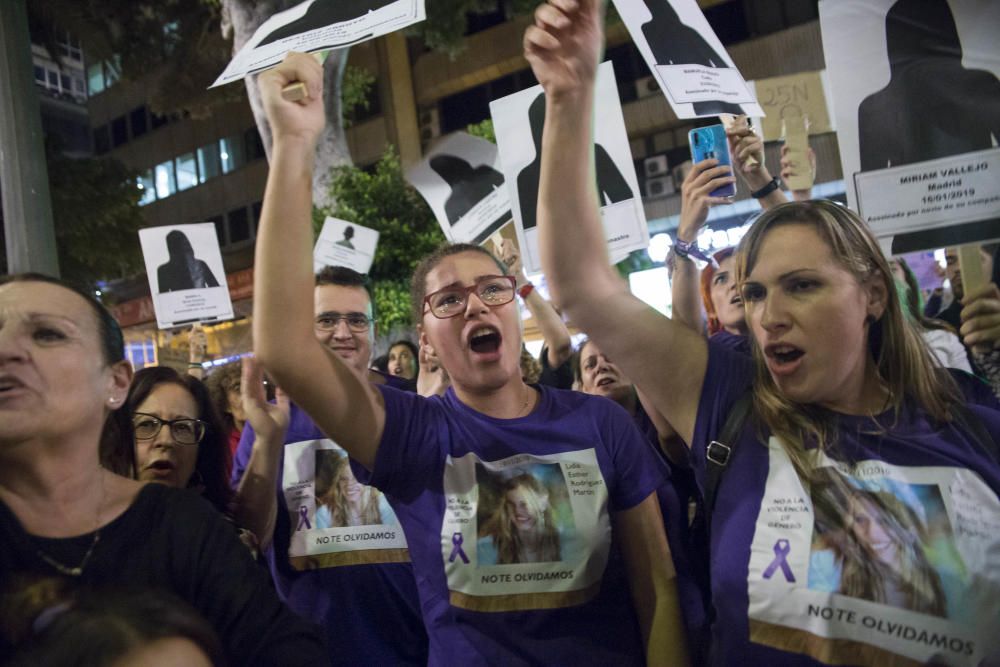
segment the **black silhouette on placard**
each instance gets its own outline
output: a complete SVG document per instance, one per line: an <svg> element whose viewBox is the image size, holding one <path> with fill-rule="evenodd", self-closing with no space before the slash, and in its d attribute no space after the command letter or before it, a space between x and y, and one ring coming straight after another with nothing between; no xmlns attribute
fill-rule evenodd
<svg viewBox="0 0 1000 667"><path fill-rule="evenodd" d="M858 108L859 144L862 171L875 170L945 157L993 147L1000 138L1000 81L988 71L963 68L962 49L952 12L945 0L898 0L886 15L886 43L891 75L888 85L865 99Z"/></svg>
<svg viewBox="0 0 1000 667"><path fill-rule="evenodd" d="M535 159L520 172L517 178L517 186L523 229L527 230L536 226L536 214L540 173L542 136L545 113L545 100L544 93L539 93L529 106L528 118L535 149ZM595 158L597 189L602 206L631 199L636 196L606 150L595 142Z"/></svg>
<svg viewBox="0 0 1000 667"><path fill-rule="evenodd" d="M698 31L683 23L670 3L666 0L643 0L651 16L651 20L642 25L642 31L657 64L661 65L684 64L696 64L709 67L722 68L730 68L726 61L702 36ZM741 115L745 112L739 105L721 100L692 103L695 113L700 116L723 114Z"/></svg>
<svg viewBox="0 0 1000 667"><path fill-rule="evenodd" d="M347 225L343 232L343 237L344 238L334 243L336 245L353 250L355 249L352 242L355 232L353 226Z"/></svg>
<svg viewBox="0 0 1000 667"><path fill-rule="evenodd" d="M478 203L497 188L503 187L504 181L502 174L488 165L483 165L473 168L470 163L459 157L447 154L437 154L429 160L429 167L450 186L451 192L445 203L445 211L448 222L453 225Z"/></svg>
<svg viewBox="0 0 1000 667"><path fill-rule="evenodd" d="M218 282L208 265L202 260L196 258L191 244L184 232L175 229L166 234L166 244L168 252L168 261L157 268L157 279L158 289L160 293L193 289L219 287Z"/></svg>
<svg viewBox="0 0 1000 667"><path fill-rule="evenodd" d="M282 39L334 24L358 18L370 12L392 4L396 0L316 0L308 9L302 17L275 30L262 40L257 46L262 46L273 43Z"/></svg>

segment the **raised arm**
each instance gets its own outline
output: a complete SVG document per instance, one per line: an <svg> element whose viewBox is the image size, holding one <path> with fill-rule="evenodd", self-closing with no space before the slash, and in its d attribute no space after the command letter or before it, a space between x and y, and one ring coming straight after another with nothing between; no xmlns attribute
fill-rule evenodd
<svg viewBox="0 0 1000 667"><path fill-rule="evenodd" d="M524 299L525 303L541 332L547 348L548 366L554 370L567 361L572 354L572 342L569 330L559 314L551 304L532 288ZM502 245L502 259L516 279L519 292L528 284L519 253L514 243L506 238Z"/></svg>
<svg viewBox="0 0 1000 667"><path fill-rule="evenodd" d="M373 466L385 419L384 407L377 390L319 343L313 334L312 211L312 176L316 143L325 123L322 92L323 70L313 57L292 53L275 68L259 75L259 85L273 136L273 147L255 255L253 334L256 356L287 394L312 417L319 427L367 469ZM293 82L305 83L309 95L295 103L282 99L281 88Z"/></svg>
<svg viewBox="0 0 1000 667"><path fill-rule="evenodd" d="M727 133L732 161L738 175L752 194L766 187L772 180L772 176L765 164L763 141L749 126L744 117L738 117L738 122ZM789 201L784 193L779 187L758 198L759 205L765 210Z"/></svg>
<svg viewBox="0 0 1000 667"><path fill-rule="evenodd" d="M275 404L268 404L264 393L262 367L251 357L244 357L242 370L241 391L243 406L254 437L250 458L235 495L233 503L234 518L237 524L246 528L255 534L262 550L272 542L277 510L277 504L275 491L279 472L279 464L290 417L290 404L287 394L278 389Z"/></svg>
<svg viewBox="0 0 1000 667"><path fill-rule="evenodd" d="M707 159L694 165L682 184L681 211L676 240L686 243L695 243L712 205L728 204L728 199L721 197L712 197L710 193L723 186L735 182L731 168L714 159ZM679 253L675 250L673 254L671 279L672 301L672 316L674 320L699 333L703 329L702 306L699 287L699 272L693 260L686 253Z"/></svg>
<svg viewBox="0 0 1000 667"><path fill-rule="evenodd" d="M596 69L602 46L603 6L596 0L552 0L536 9L535 22L525 33L525 55L547 95L538 208L538 220L542 261L555 303L604 350L647 395L687 443L692 440L697 406L707 365L707 344L701 336L671 321L633 296L609 264L593 177L593 144L591 130Z"/></svg>

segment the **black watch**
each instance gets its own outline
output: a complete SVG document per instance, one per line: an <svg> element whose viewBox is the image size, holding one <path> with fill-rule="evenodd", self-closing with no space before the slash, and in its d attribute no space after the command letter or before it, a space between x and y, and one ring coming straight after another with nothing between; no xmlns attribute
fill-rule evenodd
<svg viewBox="0 0 1000 667"><path fill-rule="evenodd" d="M771 181L761 188L751 193L751 197L758 199L762 198L772 193L780 187L780 180L776 177L772 177Z"/></svg>

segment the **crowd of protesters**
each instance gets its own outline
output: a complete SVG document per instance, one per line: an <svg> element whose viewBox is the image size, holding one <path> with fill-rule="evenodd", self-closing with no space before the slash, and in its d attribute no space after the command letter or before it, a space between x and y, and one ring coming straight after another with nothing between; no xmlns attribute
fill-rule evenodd
<svg viewBox="0 0 1000 667"><path fill-rule="evenodd" d="M256 249L252 356L203 376L204 333L196 329L190 373L156 365L132 373L119 326L101 302L64 282L38 274L5 275L0 281L0 657L16 665L578 664L733 665L903 664L896 650L840 634L830 614L816 612L808 631L783 627L794 582L825 595L830 608L896 608L910 626L945 638L929 664L1000 664L1000 566L1000 293L996 244L981 246L988 286L966 293L954 249L946 253L949 290L924 291L904 258L886 258L864 220L842 205L772 188L761 139L746 127L729 131L732 168L713 160L696 163L684 181L678 237L669 258L672 317L663 316L634 297L608 261L590 167L595 72L603 40L600 2L549 0L524 35L525 55L547 96L537 217L549 302L525 276L516 246L446 245L422 260L411 280L413 331L374 359L378 318L369 277L339 266L312 273L312 173L315 144L325 124L321 65L298 53L258 78L274 142ZM699 261L698 237L719 187L737 181L757 193L761 209L742 242ZM976 557L943 544L945 508L964 500L977 505L978 524L949 528L948 540L970 530L990 546ZM529 311L545 343L537 359L524 348L521 303ZM787 502L796 497L795 522L768 522L767 507ZM299 81L312 93L298 102L282 99L281 90ZM960 621L973 641L947 646ZM566 319L587 336L575 351ZM783 178L804 167L782 160Z"/></svg>

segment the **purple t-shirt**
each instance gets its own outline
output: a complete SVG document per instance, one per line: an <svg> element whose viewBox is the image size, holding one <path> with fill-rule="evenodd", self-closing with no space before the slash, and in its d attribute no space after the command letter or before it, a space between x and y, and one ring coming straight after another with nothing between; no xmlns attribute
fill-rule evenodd
<svg viewBox="0 0 1000 667"><path fill-rule="evenodd" d="M353 521L331 489L339 479L350 485L346 453L329 440L299 406L292 405L290 425L281 457L277 482L278 508L273 541L265 553L278 594L293 611L323 627L333 664L426 665L428 641L421 614L415 581L404 538L389 502L380 492L367 486L361 492L363 512ZM233 464L233 485L238 484L249 462L254 436L250 423L246 424Z"/></svg>
<svg viewBox="0 0 1000 667"><path fill-rule="evenodd" d="M668 478L657 492L665 529L677 576L676 581L680 605L687 632L689 650L695 663L700 658L707 641L707 607L710 597L705 549L696 539L689 524L689 504L700 497L691 467L678 466L667 458L660 448L657 430L642 405L637 402L633 422L650 443L663 462Z"/></svg>
<svg viewBox="0 0 1000 667"><path fill-rule="evenodd" d="M710 337L711 341L727 348L745 354L750 355L752 351L750 341L750 337L746 335L733 334L725 330L720 330Z"/></svg>
<svg viewBox="0 0 1000 667"><path fill-rule="evenodd" d="M916 664L936 660L949 665L977 665L988 656L1000 656L1000 499L1000 466L971 435L953 424L937 429L920 410L905 407L897 423L890 412L876 418L836 415L838 442L828 456L812 450L815 479L808 485L801 481L777 438L761 440L752 418L747 420L718 491L711 529L711 585L717 617L712 630L720 664L817 666L821 664L878 665L909 659ZM710 341L708 365L695 428L693 453L696 471L703 477L707 443L718 437L732 404L752 386L753 360ZM970 409L1000 442L1000 407L982 384L967 376L958 377Z"/></svg>
<svg viewBox="0 0 1000 667"><path fill-rule="evenodd" d="M612 536L611 514L637 506L663 483L662 464L621 407L605 399L541 386L539 404L529 416L508 420L493 419L462 404L451 389L442 397L423 398L381 386L386 408L386 424L370 483L390 495L408 541L430 641L430 664L595 664L644 664L644 651L623 565Z"/></svg>

